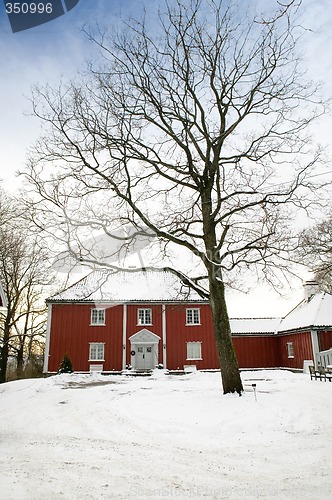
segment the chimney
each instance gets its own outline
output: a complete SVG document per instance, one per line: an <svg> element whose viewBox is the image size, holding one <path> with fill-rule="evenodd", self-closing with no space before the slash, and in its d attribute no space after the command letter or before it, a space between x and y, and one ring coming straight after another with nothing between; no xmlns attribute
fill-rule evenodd
<svg viewBox="0 0 332 500"><path fill-rule="evenodd" d="M318 282L314 280L309 280L311 281L306 281L303 283L304 293L304 298L308 303L312 297L316 294L320 292L320 286Z"/></svg>

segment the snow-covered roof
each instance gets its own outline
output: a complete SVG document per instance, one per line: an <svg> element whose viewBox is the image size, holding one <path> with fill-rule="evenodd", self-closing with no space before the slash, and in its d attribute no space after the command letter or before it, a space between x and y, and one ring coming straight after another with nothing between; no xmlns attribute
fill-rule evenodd
<svg viewBox="0 0 332 500"><path fill-rule="evenodd" d="M117 302L121 303L138 302L205 302L197 293L182 283L179 277L169 271L163 270L138 270L134 269L130 271L120 271L98 270L92 272L76 283L50 298L47 302ZM332 295L325 292L321 292L312 296L309 300L304 300L283 318L231 318L231 330L233 335L240 334L271 334L308 328L330 327L332 323Z"/></svg>
<svg viewBox="0 0 332 500"><path fill-rule="evenodd" d="M233 318L230 320L231 326L231 331L233 335L240 334L252 334L256 333L258 334L269 333L273 334L277 332L282 318Z"/></svg>
<svg viewBox="0 0 332 500"><path fill-rule="evenodd" d="M70 287L48 299L48 302L86 302L162 302L179 301L202 302L202 298L194 291L185 286L176 275L168 271L134 270L130 271L108 271L100 270L94 271Z"/></svg>
<svg viewBox="0 0 332 500"><path fill-rule="evenodd" d="M253 318L231 319L231 330L233 335L240 334L248 334L279 333L290 331L308 329L332 327L332 294L321 292L312 296L309 300L305 299L299 304L283 318Z"/></svg>
<svg viewBox="0 0 332 500"><path fill-rule="evenodd" d="M282 321L279 328L279 332L309 328L326 327L332 325L332 295L326 292L322 292L312 296L309 300L304 300L293 309Z"/></svg>

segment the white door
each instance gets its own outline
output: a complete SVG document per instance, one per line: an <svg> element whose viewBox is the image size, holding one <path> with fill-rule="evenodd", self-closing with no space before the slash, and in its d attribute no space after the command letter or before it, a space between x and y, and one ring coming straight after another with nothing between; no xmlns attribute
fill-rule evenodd
<svg viewBox="0 0 332 500"><path fill-rule="evenodd" d="M137 346L136 351L136 364L135 368L138 369L145 370L154 368L154 362L153 358L154 350L152 345L146 345L142 346Z"/></svg>

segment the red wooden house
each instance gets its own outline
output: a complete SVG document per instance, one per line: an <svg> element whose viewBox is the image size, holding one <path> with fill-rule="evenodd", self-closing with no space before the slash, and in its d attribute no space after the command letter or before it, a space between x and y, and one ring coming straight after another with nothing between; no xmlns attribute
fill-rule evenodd
<svg viewBox="0 0 332 500"><path fill-rule="evenodd" d="M49 313L45 355L44 373L55 373L65 352L71 357L74 370L78 372L101 371L105 373L124 370L129 365L135 370L148 370L160 365L172 371L193 365L198 369L218 369L218 360L216 352L210 306L195 293L183 285L178 278L169 272L141 271L129 272L94 271L74 285L48 300ZM314 293L309 296L284 318L231 319L233 341L240 368L284 367L302 368L304 360L321 361L320 352L332 347L332 296L325 293Z"/></svg>

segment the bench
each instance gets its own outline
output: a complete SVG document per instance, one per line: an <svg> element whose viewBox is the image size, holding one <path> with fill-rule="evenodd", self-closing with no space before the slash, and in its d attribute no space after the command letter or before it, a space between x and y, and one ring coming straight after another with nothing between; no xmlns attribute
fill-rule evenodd
<svg viewBox="0 0 332 500"><path fill-rule="evenodd" d="M327 370L323 367L319 366L316 368L315 367L311 365L311 367L309 364L309 371L311 380L315 379L315 380L319 379L320 381L325 380L323 381L329 380L331 383L332 379L332 372L326 371Z"/></svg>

